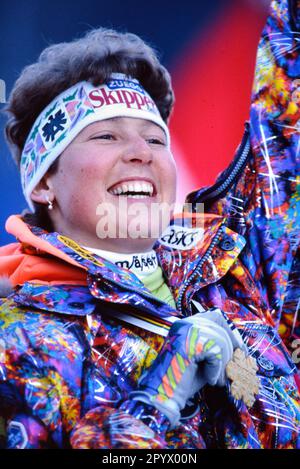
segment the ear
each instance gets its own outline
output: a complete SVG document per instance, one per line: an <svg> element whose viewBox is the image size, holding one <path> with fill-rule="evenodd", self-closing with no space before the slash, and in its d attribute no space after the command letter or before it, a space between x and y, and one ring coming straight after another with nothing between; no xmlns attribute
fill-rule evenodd
<svg viewBox="0 0 300 469"><path fill-rule="evenodd" d="M34 189L31 194L31 197L32 201L46 205L47 205L49 201L53 202L55 197L52 181L50 176L46 174L37 185Z"/></svg>

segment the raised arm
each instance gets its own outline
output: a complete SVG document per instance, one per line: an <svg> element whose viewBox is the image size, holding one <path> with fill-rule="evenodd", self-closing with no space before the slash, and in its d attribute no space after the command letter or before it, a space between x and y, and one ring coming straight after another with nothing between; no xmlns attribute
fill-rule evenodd
<svg viewBox="0 0 300 469"><path fill-rule="evenodd" d="M244 235L247 243L240 257L241 263L245 266L258 290L264 306L261 310L271 325L278 329L292 353L294 341L299 336L299 273L300 269L297 265L300 217L299 176L299 163L300 141L299 135L300 101L300 37L299 28L300 4L299 0L273 0L270 7L270 12L259 43L250 111L250 119L240 146L231 165L218 178L215 185L195 192L188 197L189 202L204 202L206 211L219 214L227 218L227 224L234 230ZM249 309L249 295L244 298L240 293L237 300Z"/></svg>

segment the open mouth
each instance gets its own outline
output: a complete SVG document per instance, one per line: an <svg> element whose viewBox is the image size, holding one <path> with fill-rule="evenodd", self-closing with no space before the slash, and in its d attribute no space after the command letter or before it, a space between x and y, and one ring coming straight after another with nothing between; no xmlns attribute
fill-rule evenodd
<svg viewBox="0 0 300 469"><path fill-rule="evenodd" d="M146 181L136 181L132 180L132 181L121 182L114 185L110 188L108 190L109 193L115 196L120 196L140 199L152 197L155 195L155 189L154 185L150 182Z"/></svg>

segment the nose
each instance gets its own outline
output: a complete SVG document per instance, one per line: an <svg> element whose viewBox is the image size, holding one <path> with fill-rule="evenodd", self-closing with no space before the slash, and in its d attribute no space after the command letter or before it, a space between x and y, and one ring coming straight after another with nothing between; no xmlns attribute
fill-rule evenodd
<svg viewBox="0 0 300 469"><path fill-rule="evenodd" d="M122 158L124 162L144 163L145 164L151 163L153 156L151 149L147 142L141 137L137 137L131 139L128 143L122 154Z"/></svg>

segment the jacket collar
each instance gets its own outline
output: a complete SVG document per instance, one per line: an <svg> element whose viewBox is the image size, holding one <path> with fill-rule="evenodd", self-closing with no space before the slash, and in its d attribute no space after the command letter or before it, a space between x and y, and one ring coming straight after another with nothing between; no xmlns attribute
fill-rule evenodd
<svg viewBox="0 0 300 469"><path fill-rule="evenodd" d="M175 216L170 225L157 242L154 247L157 253L160 264L180 310L187 308L189 303L186 299L192 297L193 292L202 287L218 280L225 275L243 248L245 241L243 237L226 227L225 220L218 216L210 214L198 214L195 228L195 215L186 213L182 216ZM8 219L6 226L7 231L16 236L20 241L25 252L29 250L32 256L34 249L37 255L51 255L86 272L87 284L92 296L104 302L109 303L130 305L163 317L167 315L179 315L171 307L152 295L138 278L133 273L114 264L84 249L71 239L54 232L49 233L39 228L26 225L20 216L13 216ZM200 263L202 275L198 275L193 279L194 272L199 268ZM189 314L183 310L183 314ZM29 292L27 287L27 297Z"/></svg>

